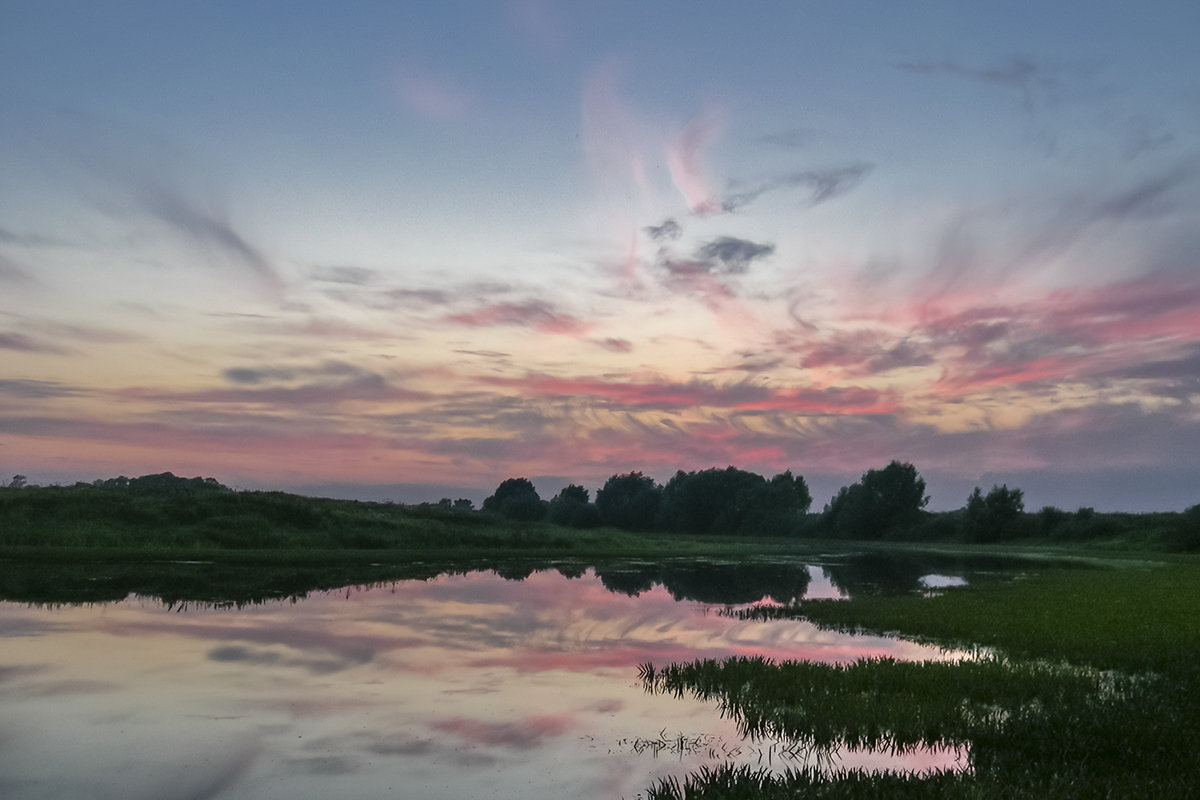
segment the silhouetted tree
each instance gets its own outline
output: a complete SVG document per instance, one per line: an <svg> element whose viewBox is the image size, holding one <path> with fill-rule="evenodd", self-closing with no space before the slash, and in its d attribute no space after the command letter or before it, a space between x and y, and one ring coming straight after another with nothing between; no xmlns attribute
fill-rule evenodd
<svg viewBox="0 0 1200 800"><path fill-rule="evenodd" d="M1017 522L1024 510L1023 493L1020 489L1010 489L1005 485L993 487L985 497L979 487L975 487L968 499L966 507L966 529L969 536L978 541L993 541L1015 535Z"/></svg>
<svg viewBox="0 0 1200 800"><path fill-rule="evenodd" d="M454 501L453 506L453 510L461 512L470 512L474 510L474 506L471 500L464 498L459 498Z"/></svg>
<svg viewBox="0 0 1200 800"><path fill-rule="evenodd" d="M790 470L774 476L759 489L753 501L751 510L742 524L742 531L752 535L788 535L797 533L812 502L810 490L802 476L793 476Z"/></svg>
<svg viewBox="0 0 1200 800"><path fill-rule="evenodd" d="M775 476L769 481L757 474L730 466L724 469L710 469L693 472L678 471L663 489L658 519L659 527L683 533L711 534L775 535L793 532L812 501L805 479L793 477L790 471Z"/></svg>
<svg viewBox="0 0 1200 800"><path fill-rule="evenodd" d="M842 488L825 509L825 524L833 533L850 538L874 539L883 536L888 530L915 523L929 499L925 494L926 485L912 464L892 461L886 468L868 470L856 484Z"/></svg>
<svg viewBox="0 0 1200 800"><path fill-rule="evenodd" d="M749 513L759 492L767 484L762 476L730 466L723 470L715 468L696 472L678 471L663 489L659 513L660 527L679 532L698 534L721 533L737 533Z"/></svg>
<svg viewBox="0 0 1200 800"><path fill-rule="evenodd" d="M1195 505L1190 507L1178 516L1176 523L1176 531L1168 537L1168 545L1177 550L1192 551L1200 550L1200 505Z"/></svg>
<svg viewBox="0 0 1200 800"><path fill-rule="evenodd" d="M514 520L529 521L541 519L544 514L543 504L533 484L524 477L506 479L498 487L495 493L484 500L483 510Z"/></svg>
<svg viewBox="0 0 1200 800"><path fill-rule="evenodd" d="M571 484L562 489L558 495L550 502L549 513L550 521L560 525L579 528L589 528L598 527L601 521L599 512L595 505L591 504L588 490L576 484Z"/></svg>
<svg viewBox="0 0 1200 800"><path fill-rule="evenodd" d="M627 530L646 531L654 527L662 490L653 480L640 472L612 475L597 493L596 506L604 523Z"/></svg>
<svg viewBox="0 0 1200 800"><path fill-rule="evenodd" d="M25 488L27 481L26 476L19 474L13 476L7 487L10 489L21 489Z"/></svg>

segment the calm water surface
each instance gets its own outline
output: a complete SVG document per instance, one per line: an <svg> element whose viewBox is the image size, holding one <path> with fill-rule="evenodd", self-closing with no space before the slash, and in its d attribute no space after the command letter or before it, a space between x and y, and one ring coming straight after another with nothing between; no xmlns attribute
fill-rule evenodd
<svg viewBox="0 0 1200 800"><path fill-rule="evenodd" d="M780 755L780 743L744 741L713 704L644 694L637 679L637 665L740 655L839 662L884 655L905 659L944 658L939 650L883 638L840 635L797 621L741 621L722 613L724 606L679 599L660 584L612 592L592 570L571 579L557 572L538 572L519 582L484 572L313 594L303 599L242 608L174 607L137 596L118 603L47 608L0 602L0 796L12 800L63 798L454 798L635 798L664 774L684 775L706 762L732 760L792 767L800 762ZM919 752L899 759L880 754L844 753L842 764L917 768L954 763L955 753ZM807 596L838 597L842 591L822 568L810 567L801 585Z"/></svg>

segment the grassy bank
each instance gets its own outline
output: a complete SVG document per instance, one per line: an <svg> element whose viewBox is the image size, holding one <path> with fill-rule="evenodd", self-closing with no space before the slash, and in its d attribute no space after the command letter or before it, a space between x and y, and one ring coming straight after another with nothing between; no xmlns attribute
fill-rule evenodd
<svg viewBox="0 0 1200 800"><path fill-rule="evenodd" d="M811 769L778 775L748 768L714 767L682 781L663 781L647 794L653 800L741 797L1190 797L1200 761L1200 561L1182 559L1166 565L1048 572L1021 580L950 590L932 596L862 597L846 602L813 601L774 614L803 616L826 627L900 635L953 647L984 645L995 653L979 661L918 665L874 660L843 666L736 659L643 669L648 690L714 699L749 732L784 734L818 748L867 745L904 750L923 743L966 746L970 753L968 770L920 775L825 774Z"/></svg>

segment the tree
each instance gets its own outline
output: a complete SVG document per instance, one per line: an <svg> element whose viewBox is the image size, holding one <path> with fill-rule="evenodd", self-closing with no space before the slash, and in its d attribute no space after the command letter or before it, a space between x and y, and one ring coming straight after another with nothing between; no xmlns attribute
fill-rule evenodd
<svg viewBox="0 0 1200 800"><path fill-rule="evenodd" d="M21 489L25 488L27 484L27 479L25 475L18 474L14 476L6 488L13 489Z"/></svg>
<svg viewBox="0 0 1200 800"><path fill-rule="evenodd" d="M544 514L543 504L533 484L524 477L506 479L498 487L495 493L484 500L483 510L514 520L527 521L541 519Z"/></svg>
<svg viewBox="0 0 1200 800"><path fill-rule="evenodd" d="M975 487L968 498L966 509L966 522L968 536L978 541L993 541L1015 535L1016 524L1024 510L1023 491L1019 489L1009 489L1006 485L998 486L994 485L987 495L983 495L980 487Z"/></svg>
<svg viewBox="0 0 1200 800"><path fill-rule="evenodd" d="M704 534L779 535L795 532L803 514L811 503L811 496L802 477L794 477L790 471L776 475L769 481L759 474L729 466L723 470L715 468L694 472L678 471L663 489L658 515L658 527L684 533Z"/></svg>
<svg viewBox="0 0 1200 800"><path fill-rule="evenodd" d="M774 476L760 488L754 499L752 508L742 524L743 532L755 535L789 535L797 532L812 501L810 490L802 476L793 476L790 470Z"/></svg>
<svg viewBox="0 0 1200 800"><path fill-rule="evenodd" d="M851 538L873 539L882 537L887 531L915 523L929 499L925 494L926 485L912 464L892 460L886 468L868 470L856 484L842 488L825 509L825 523L835 533Z"/></svg>
<svg viewBox="0 0 1200 800"><path fill-rule="evenodd" d="M571 484L562 489L558 495L550 502L549 513L550 521L560 525L578 528L592 528L600 525L600 515L595 505L591 504L588 489L575 484Z"/></svg>
<svg viewBox="0 0 1200 800"><path fill-rule="evenodd" d="M644 476L640 471L611 476L596 494L596 506L604 523L627 530L646 531L653 529L663 488L658 486L652 478Z"/></svg>
<svg viewBox="0 0 1200 800"><path fill-rule="evenodd" d="M695 534L736 533L752 508L755 497L765 482L762 476L730 466L723 470L714 468L696 472L678 471L663 489L659 515L661 527L679 532Z"/></svg>

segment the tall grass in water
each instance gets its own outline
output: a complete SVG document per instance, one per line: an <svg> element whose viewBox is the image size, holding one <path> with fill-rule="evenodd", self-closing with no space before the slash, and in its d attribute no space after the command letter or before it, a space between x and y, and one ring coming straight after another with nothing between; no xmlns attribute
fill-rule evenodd
<svg viewBox="0 0 1200 800"><path fill-rule="evenodd" d="M650 799L818 797L1194 797L1200 768L1200 659L1197 645L1200 596L1200 564L1181 564L1153 569L1065 573L927 598L909 597L812 604L797 610L810 618L847 629L898 630L948 643L982 642L1002 654L963 662L921 663L871 660L840 666L746 658L642 668L641 677L646 690L713 700L750 735L790 736L833 751L843 746L907 750L924 745L959 745L968 752L966 770L903 775L806 769L778 774L730 766L709 768L682 780L661 780L647 795Z"/></svg>

